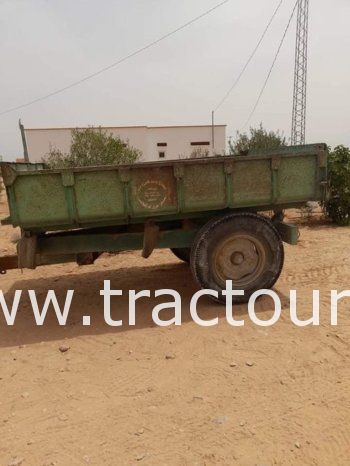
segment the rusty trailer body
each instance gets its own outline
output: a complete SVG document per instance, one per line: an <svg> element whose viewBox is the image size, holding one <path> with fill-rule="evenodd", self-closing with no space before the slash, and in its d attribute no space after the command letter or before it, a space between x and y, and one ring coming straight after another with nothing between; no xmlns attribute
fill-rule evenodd
<svg viewBox="0 0 350 466"><path fill-rule="evenodd" d="M228 156L136 164L128 166L105 166L50 170L42 164L23 164L1 163L1 169L9 204L10 216L1 223L21 227L22 237L18 245L18 266L22 268L34 268L39 265L75 260L80 264L92 264L101 252L141 249L145 258L156 248L172 248L177 255L190 261L189 256L192 247L192 259L196 254L194 243L214 219L229 218L238 225L241 218L253 226L257 211L275 211L273 221L268 221L282 240L295 244L296 240L296 229L282 222L282 211L287 208L302 206L308 201L320 201L324 198L327 179L327 148L323 143L305 146L291 147L244 156ZM226 246L220 254L233 253L232 271L222 256L218 263L210 266L228 269L221 276L233 279L248 275L250 269L237 263L253 256L251 268L261 268L255 256L267 254L262 244L254 243L249 235L236 235L236 242ZM5 271L14 261L0 257L0 270ZM194 269L194 274L201 283L200 278Z"/></svg>

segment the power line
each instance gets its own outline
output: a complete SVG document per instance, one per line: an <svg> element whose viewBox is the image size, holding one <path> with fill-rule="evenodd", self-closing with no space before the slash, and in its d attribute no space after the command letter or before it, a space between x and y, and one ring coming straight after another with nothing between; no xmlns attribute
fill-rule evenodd
<svg viewBox="0 0 350 466"><path fill-rule="evenodd" d="M274 67L285 39L288 31L296 10L296 8L299 2L299 0L297 0L294 6L286 27L283 34L282 38L280 42L276 53L274 57L273 61L266 78L261 90L259 94L256 102L246 122L245 123L243 128L246 128L255 112L260 102L267 85L272 73Z"/></svg>
<svg viewBox="0 0 350 466"><path fill-rule="evenodd" d="M254 57L260 46L273 21L277 14L284 0L280 0L278 5L269 21L258 42L241 71L236 79L233 84L215 108L214 111L216 112L223 104L227 99L231 93L238 84L250 63Z"/></svg>
<svg viewBox="0 0 350 466"><path fill-rule="evenodd" d="M141 53L189 26L213 12L231 0L224 0L218 4L189 21L175 29L162 36L158 39L140 48L107 66L100 69L64 87L20 105L8 109L4 111L0 112L0 116L4 115L9 113L29 106L64 92L89 80L123 63L133 57Z"/></svg>

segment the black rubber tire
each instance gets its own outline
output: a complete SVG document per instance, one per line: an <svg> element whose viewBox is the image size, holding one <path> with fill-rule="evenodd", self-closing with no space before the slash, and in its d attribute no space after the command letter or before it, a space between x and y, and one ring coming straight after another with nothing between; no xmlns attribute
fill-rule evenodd
<svg viewBox="0 0 350 466"><path fill-rule="evenodd" d="M171 250L176 257L184 262L188 263L189 264L190 262L191 248L171 248Z"/></svg>
<svg viewBox="0 0 350 466"><path fill-rule="evenodd" d="M191 266L192 272L198 284L204 289L212 289L220 292L218 301L225 302L227 298L221 294L224 287L222 279L220 284L217 271L222 271L223 267L218 268L214 258L228 256L220 256L218 252L221 245L228 241L233 242L234 235L241 238L245 235L258 243L264 259L258 259L261 263L258 270L253 273L257 275L250 280L250 276L244 277L247 283L244 287L236 285L232 277L226 277L225 280L233 280L233 289L245 290L244 296L233 297L233 303L240 303L247 302L252 294L259 289L271 289L278 279L282 270L284 261L284 250L282 241L278 232L272 223L268 218L252 213L229 213L210 221L201 228L197 234L191 250ZM259 258L259 253L254 245L254 251ZM233 261L233 267L238 267ZM233 260L231 256L228 263Z"/></svg>

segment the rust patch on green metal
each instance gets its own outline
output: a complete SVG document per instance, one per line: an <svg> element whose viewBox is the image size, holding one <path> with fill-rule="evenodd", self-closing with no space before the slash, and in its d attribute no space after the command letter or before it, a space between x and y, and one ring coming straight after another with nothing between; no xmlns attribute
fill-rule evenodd
<svg viewBox="0 0 350 466"><path fill-rule="evenodd" d="M137 197L138 201L141 205L147 209L151 210L155 210L163 206L168 196L168 190L165 184L160 181L156 181L148 180L141 184L138 188L137 193Z"/></svg>

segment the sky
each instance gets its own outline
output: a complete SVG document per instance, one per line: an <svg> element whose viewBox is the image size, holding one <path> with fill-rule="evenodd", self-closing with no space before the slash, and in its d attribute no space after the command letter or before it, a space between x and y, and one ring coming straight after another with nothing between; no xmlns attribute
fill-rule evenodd
<svg viewBox="0 0 350 466"><path fill-rule="evenodd" d="M23 152L18 124L19 117L27 128L52 127L153 125L185 125L210 124L212 111L233 83L256 44L279 0L232 0L199 21L117 67L65 92L25 108L0 116L0 154L6 161L21 157ZM218 0L0 0L0 112L50 93L104 67L169 32L217 4ZM333 146L340 144L350 145L350 28L350 0L310 0L309 62L308 77L307 143L325 142ZM285 0L257 54L238 85L216 114L215 123L227 125L227 136L234 136L237 130L242 130L260 91L272 62L295 1ZM291 127L296 17L295 17L261 101L250 123L253 127L262 122L265 128L282 131L289 139Z"/></svg>

